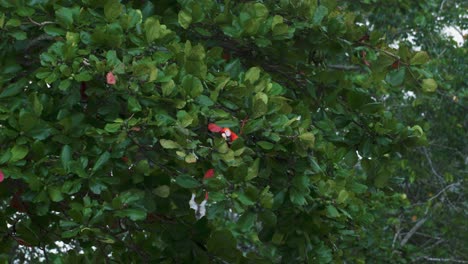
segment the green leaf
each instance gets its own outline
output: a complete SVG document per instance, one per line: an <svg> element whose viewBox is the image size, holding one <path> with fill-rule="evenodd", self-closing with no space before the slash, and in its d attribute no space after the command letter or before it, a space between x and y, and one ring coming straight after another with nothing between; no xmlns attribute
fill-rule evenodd
<svg viewBox="0 0 468 264"><path fill-rule="evenodd" d="M0 99L9 97L17 95L19 93L24 90L25 85L26 87L27 79L23 78L16 82L7 86L6 89L3 89L0 94Z"/></svg>
<svg viewBox="0 0 468 264"><path fill-rule="evenodd" d="M355 193L359 193L357 194L364 193L367 189L368 187L365 185L355 182L351 185L351 188L349 189Z"/></svg>
<svg viewBox="0 0 468 264"><path fill-rule="evenodd" d="M185 91L193 98L195 98L202 94L203 90L203 86L201 82L197 77L191 75L186 75L183 79L182 81L182 85Z"/></svg>
<svg viewBox="0 0 468 264"><path fill-rule="evenodd" d="M189 153L189 154L185 156L184 160L186 161L184 162L191 163L196 163L197 161L197 156L195 154L191 153Z"/></svg>
<svg viewBox="0 0 468 264"><path fill-rule="evenodd" d="M263 149L268 150L270 150L274 148L274 144L266 141L258 141L260 142L255 143Z"/></svg>
<svg viewBox="0 0 468 264"><path fill-rule="evenodd" d="M170 33L171 31L167 29L166 25L161 25L158 19L151 17L146 20L144 24L144 27L146 35L147 42L152 42L155 40L160 39L164 37Z"/></svg>
<svg viewBox="0 0 468 264"><path fill-rule="evenodd" d="M400 68L402 69L394 70L388 73L385 80L386 80L386 82L393 86L398 86L402 84L404 80L405 76L405 68Z"/></svg>
<svg viewBox="0 0 468 264"><path fill-rule="evenodd" d="M166 185L160 185L162 186L158 186L153 192L155 194L160 197L165 198L167 198L169 196L170 192L170 187Z"/></svg>
<svg viewBox="0 0 468 264"><path fill-rule="evenodd" d="M238 254L237 249L237 241L229 230L219 230L213 232L209 238L207 242L207 247L209 252L217 256L221 256L228 260L234 260L236 255Z"/></svg>
<svg viewBox="0 0 468 264"><path fill-rule="evenodd" d="M321 5L316 9L314 14L312 23L315 25L317 25L321 24L322 20L327 16L328 12L328 8L322 5Z"/></svg>
<svg viewBox="0 0 468 264"><path fill-rule="evenodd" d="M62 7L57 10L56 11L56 16L58 21L64 24L68 27L71 27L74 22L74 19L79 16L80 8L76 6L77 7L70 8Z"/></svg>
<svg viewBox="0 0 468 264"><path fill-rule="evenodd" d="M81 73L75 75L74 78L76 81L80 82L85 81L89 81L93 79L93 77L90 72L86 71L84 71L80 72Z"/></svg>
<svg viewBox="0 0 468 264"><path fill-rule="evenodd" d="M135 97L131 96L127 98L127 106L129 111L134 113L139 112L143 109L142 108L139 102Z"/></svg>
<svg viewBox="0 0 468 264"><path fill-rule="evenodd" d="M181 175L176 178L176 183L180 186L184 188L191 189L199 187L201 185L200 182L199 182L192 177L188 175Z"/></svg>
<svg viewBox="0 0 468 264"><path fill-rule="evenodd" d="M106 152L102 153L94 165L92 169L93 173L94 172L98 170L109 160L111 156L109 152L105 151Z"/></svg>
<svg viewBox="0 0 468 264"><path fill-rule="evenodd" d="M238 219L237 224L237 226L240 230L244 232L252 229L255 223L256 218L256 214L250 211L245 213Z"/></svg>
<svg viewBox="0 0 468 264"><path fill-rule="evenodd" d="M294 187L291 187L289 191L289 196L292 203L299 206L305 205L307 202L304 196L304 192Z"/></svg>
<svg viewBox="0 0 468 264"><path fill-rule="evenodd" d="M166 149L177 149L182 147L176 142L171 140L161 139L160 142L161 146Z"/></svg>
<svg viewBox="0 0 468 264"><path fill-rule="evenodd" d="M300 133L299 138L303 144L308 147L313 147L315 142L315 135L311 132L307 132L305 133L301 134Z"/></svg>
<svg viewBox="0 0 468 264"><path fill-rule="evenodd" d="M147 159L143 159L139 161L135 167L136 172L137 172L146 176L150 174L151 170L150 166Z"/></svg>
<svg viewBox="0 0 468 264"><path fill-rule="evenodd" d="M37 116L39 116L41 115L43 110L43 106L36 93L32 96L32 101L34 112Z"/></svg>
<svg viewBox="0 0 468 264"><path fill-rule="evenodd" d="M187 29L192 21L192 17L190 13L189 12L185 10L181 10L178 14L178 21L182 28Z"/></svg>
<svg viewBox="0 0 468 264"><path fill-rule="evenodd" d="M186 127L192 124L194 119L193 118L190 114L183 110L177 112L177 119L182 127Z"/></svg>
<svg viewBox="0 0 468 264"><path fill-rule="evenodd" d="M106 18L108 21L112 21L119 17L122 12L123 8L123 6L124 5L120 4L120 0L107 0L105 4L104 5L104 14Z"/></svg>
<svg viewBox="0 0 468 264"><path fill-rule="evenodd" d="M282 16L278 15L275 15L273 18L271 27L272 31L276 25L281 24L282 24L284 20Z"/></svg>
<svg viewBox="0 0 468 264"><path fill-rule="evenodd" d="M257 67L252 67L246 72L245 76L245 80L253 84L255 82L259 79L261 70Z"/></svg>
<svg viewBox="0 0 468 264"><path fill-rule="evenodd" d="M10 163L16 162L23 159L28 154L29 150L27 146L21 145L16 145L10 150L11 153L11 157L9 161Z"/></svg>
<svg viewBox="0 0 468 264"><path fill-rule="evenodd" d="M433 79L429 78L428 79L424 79L422 82L422 91L430 93L435 92L438 86L437 82Z"/></svg>
<svg viewBox="0 0 468 264"><path fill-rule="evenodd" d="M74 237L79 233L81 228L80 227L76 227L76 228L62 232L61 237L64 238L70 238Z"/></svg>
<svg viewBox="0 0 468 264"><path fill-rule="evenodd" d="M246 181L249 181L254 178L258 176L259 167L260 163L260 159L258 157L249 168L248 168L246 177L245 178Z"/></svg>
<svg viewBox="0 0 468 264"><path fill-rule="evenodd" d="M121 210L115 212L115 216L120 217L129 217L132 221L136 221L145 220L147 216L147 215L146 211L142 209L130 208L129 209L125 209Z"/></svg>
<svg viewBox="0 0 468 264"><path fill-rule="evenodd" d="M162 87L161 87L163 94L164 97L166 97L170 95L174 90L175 86L175 84L173 80L168 81L170 82L163 83Z"/></svg>
<svg viewBox="0 0 468 264"><path fill-rule="evenodd" d="M419 51L411 58L410 63L412 65L419 65L424 64L429 61L429 55L424 51Z"/></svg>
<svg viewBox="0 0 468 264"><path fill-rule="evenodd" d="M50 199L54 202L58 202L63 200L62 192L61 191L61 187L55 186L51 186L53 187L48 187L48 191Z"/></svg>
<svg viewBox="0 0 468 264"><path fill-rule="evenodd" d="M104 130L110 133L114 133L120 130L120 129L122 125L122 123L110 123L105 125Z"/></svg>
<svg viewBox="0 0 468 264"><path fill-rule="evenodd" d="M340 204L345 202L348 198L349 197L349 193L345 190L341 190L339 194L337 199L337 203L341 203Z"/></svg>
<svg viewBox="0 0 468 264"><path fill-rule="evenodd" d="M69 164L72 159L72 150L70 146L68 145L64 145L61 152L61 157L62 167L67 171L69 171L69 168L70 164Z"/></svg>
<svg viewBox="0 0 468 264"><path fill-rule="evenodd" d="M335 218L340 216L340 215L336 208L332 205L328 205L326 209L327 211L327 216L331 218Z"/></svg>

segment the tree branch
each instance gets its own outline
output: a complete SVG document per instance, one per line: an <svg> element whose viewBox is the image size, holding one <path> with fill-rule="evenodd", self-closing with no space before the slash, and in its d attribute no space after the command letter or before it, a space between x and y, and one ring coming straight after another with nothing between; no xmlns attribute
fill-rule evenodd
<svg viewBox="0 0 468 264"><path fill-rule="evenodd" d="M453 259L441 258L436 258L430 257L424 256L426 257L422 257L426 260L434 262L446 262L463 263L468 263L468 261L462 260Z"/></svg>
<svg viewBox="0 0 468 264"><path fill-rule="evenodd" d="M446 186L440 191L435 195L429 199L427 200L430 201L436 198L442 194L448 189L452 187L459 186L461 184L461 180L460 182L457 182Z"/></svg>
<svg viewBox="0 0 468 264"><path fill-rule="evenodd" d="M427 217L423 217L425 218L420 219L406 235L401 242L400 245L403 247L416 232L427 220Z"/></svg>
<svg viewBox="0 0 468 264"><path fill-rule="evenodd" d="M328 68L338 70L349 71L353 71L362 70L362 68L360 66L356 65L347 65L335 64L334 64L327 65Z"/></svg>

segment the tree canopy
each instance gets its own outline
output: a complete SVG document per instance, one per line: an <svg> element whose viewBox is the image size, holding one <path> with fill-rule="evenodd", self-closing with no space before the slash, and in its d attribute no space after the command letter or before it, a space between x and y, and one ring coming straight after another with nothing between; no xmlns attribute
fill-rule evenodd
<svg viewBox="0 0 468 264"><path fill-rule="evenodd" d="M64 263L89 262L160 263L347 263L384 262L404 263L418 258L417 251L424 246L399 234L416 223L436 225L441 221L444 201L435 203L450 184L463 185L464 145L453 146L446 142L465 142L466 120L463 116L466 83L462 70L466 68L466 50L435 42L419 43L423 49L416 52L394 24L394 35L384 33L380 25L389 25L367 1L343 3L332 0L306 0L220 1L208 0L148 1L90 0L74 1L34 0L0 0L0 146L0 236L0 260ZM456 166L445 170L439 185L431 184L429 175L441 176L432 163L446 163L443 152L449 152ZM447 64L462 65L458 75L443 67ZM427 192L443 192L428 201ZM425 207L411 207L415 201L424 202ZM460 214L460 206L454 206L451 215ZM463 214L453 220L463 226ZM452 252L446 249L438 257L447 257ZM406 221L419 212L421 219ZM409 94L417 96L412 102L405 99ZM445 149L433 149L435 144L446 145ZM445 47L449 56L438 56ZM429 218L426 210L441 217ZM463 199L463 191L459 191L456 199ZM429 231L435 236L439 229ZM455 241L463 241L463 234Z"/></svg>

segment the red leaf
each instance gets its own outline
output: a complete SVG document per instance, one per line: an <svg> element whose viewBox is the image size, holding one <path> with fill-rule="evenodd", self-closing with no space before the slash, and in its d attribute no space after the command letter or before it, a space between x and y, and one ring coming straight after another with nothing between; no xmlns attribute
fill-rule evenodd
<svg viewBox="0 0 468 264"><path fill-rule="evenodd" d="M231 133L231 138L230 136L231 142L232 142L237 139L238 139L238 135L236 133L232 132Z"/></svg>
<svg viewBox="0 0 468 264"><path fill-rule="evenodd" d="M212 132L220 132L222 129L223 128L213 123L209 123L211 124L208 124L208 130L210 130Z"/></svg>
<svg viewBox="0 0 468 264"><path fill-rule="evenodd" d="M1 183L4 179L4 175L2 171L0 169L0 181Z"/></svg>
<svg viewBox="0 0 468 264"><path fill-rule="evenodd" d="M398 69L400 66L400 60L396 60L391 66L392 69Z"/></svg>
<svg viewBox="0 0 468 264"><path fill-rule="evenodd" d="M369 40L370 38L371 37L367 34L363 35L358 41L360 42L364 42Z"/></svg>
<svg viewBox="0 0 468 264"><path fill-rule="evenodd" d="M112 72L108 72L106 76L107 84L111 85L115 85L116 83L116 79L113 73Z"/></svg>
<svg viewBox="0 0 468 264"><path fill-rule="evenodd" d="M32 245L27 242L26 241L22 239L17 237L13 237L17 242L19 244L23 246L30 247L32 247Z"/></svg>
<svg viewBox="0 0 468 264"><path fill-rule="evenodd" d="M210 169L206 171L204 175L204 178L202 179L208 179L213 177L215 172L214 169Z"/></svg>
<svg viewBox="0 0 468 264"><path fill-rule="evenodd" d="M238 139L238 135L230 130L229 128L223 128L220 132L222 133L224 138L227 140L229 140L229 142L233 142L234 140Z"/></svg>
<svg viewBox="0 0 468 264"><path fill-rule="evenodd" d="M27 204L24 203L21 198L21 191L17 191L13 196L11 200L10 201L10 206L13 208L17 210L17 212L26 212L28 211L28 207Z"/></svg>
<svg viewBox="0 0 468 264"><path fill-rule="evenodd" d="M370 62L366 60L367 53L365 52L367 51L361 51L362 60L364 64L370 67L371 66Z"/></svg>

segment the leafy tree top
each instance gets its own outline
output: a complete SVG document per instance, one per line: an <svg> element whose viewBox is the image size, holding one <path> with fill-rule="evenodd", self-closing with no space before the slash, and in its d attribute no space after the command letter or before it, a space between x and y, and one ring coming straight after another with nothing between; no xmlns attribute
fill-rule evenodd
<svg viewBox="0 0 468 264"><path fill-rule="evenodd" d="M94 261L105 258L127 261L174 263L189 262L214 263L329 262L343 260L363 260L352 248L365 227L374 221L373 211L381 208L384 202L403 203L401 196L385 196L386 185L406 148L425 143L422 127L400 123L386 105L386 97L408 89L420 94L433 92L439 86L422 66L430 59L426 52L413 53L405 44L395 50L387 46L383 35L358 25L354 14L346 11L334 1L158 1L154 3L147 1L0 1L1 52L0 93L0 168L5 177L0 186L2 216L0 220L10 225L2 227L2 258L9 259L12 247L16 256L62 261ZM62 241L72 249L63 254L55 241ZM206 205L206 215L199 209Z"/></svg>

